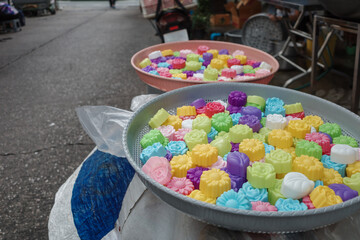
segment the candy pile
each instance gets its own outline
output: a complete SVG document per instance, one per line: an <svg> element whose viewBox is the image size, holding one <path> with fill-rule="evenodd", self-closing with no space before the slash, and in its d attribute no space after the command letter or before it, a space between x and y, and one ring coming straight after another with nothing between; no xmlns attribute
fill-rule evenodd
<svg viewBox="0 0 360 240"><path fill-rule="evenodd" d="M151 74L172 78L196 81L243 81L258 77L268 76L272 69L271 65L265 62L261 62L248 59L244 52L240 50L236 50L231 55L227 49L216 50L204 45L200 45L195 53L187 48L179 51L174 51L170 49L152 52L144 59L140 62L139 66L142 70Z"/></svg>
<svg viewBox="0 0 360 240"><path fill-rule="evenodd" d="M265 99L260 96L250 95L240 91L234 91L229 94L227 103L221 100L208 102L201 98L194 101L188 106L177 107L177 115L170 115L165 109L161 109L150 119L149 124L152 129L142 137L140 144L143 149L140 156L143 165L142 170L157 182L179 193L201 201L231 208L261 211L297 211L324 207L343 202L358 196L360 189L360 167L358 143L354 138L343 135L340 126L335 123L324 123L321 117L313 115L305 116L301 103L288 104L276 97Z"/></svg>

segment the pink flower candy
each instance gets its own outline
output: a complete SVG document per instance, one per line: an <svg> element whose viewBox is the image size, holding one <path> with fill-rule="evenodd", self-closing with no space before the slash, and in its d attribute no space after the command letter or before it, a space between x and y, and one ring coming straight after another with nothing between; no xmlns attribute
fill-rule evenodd
<svg viewBox="0 0 360 240"><path fill-rule="evenodd" d="M172 65L173 61L173 59L169 59L165 62L167 63L171 65Z"/></svg>
<svg viewBox="0 0 360 240"><path fill-rule="evenodd" d="M172 76L172 74L168 72L160 72L159 75L163 77L166 77L171 78Z"/></svg>
<svg viewBox="0 0 360 240"><path fill-rule="evenodd" d="M252 206L252 210L257 211L269 211L276 212L277 210L277 208L269 203L270 202L255 201L257 202L251 202Z"/></svg>
<svg viewBox="0 0 360 240"><path fill-rule="evenodd" d="M152 68L156 69L157 68L157 64L156 63L152 63L151 66Z"/></svg>
<svg viewBox="0 0 360 240"><path fill-rule="evenodd" d="M258 61L251 60L247 60L246 65L250 65L251 66L257 62Z"/></svg>
<svg viewBox="0 0 360 240"><path fill-rule="evenodd" d="M219 156L218 157L217 163L216 161L213 165L211 165L210 169L216 168L218 169L225 168L227 166L227 162L223 160L223 158Z"/></svg>
<svg viewBox="0 0 360 240"><path fill-rule="evenodd" d="M165 72L169 72L169 69L164 67L160 67L155 70L159 73Z"/></svg>
<svg viewBox="0 0 360 240"><path fill-rule="evenodd" d="M250 78L254 78L253 77L245 76L238 76L240 75L236 76L237 77L233 78L233 80L238 81L246 81L250 79Z"/></svg>
<svg viewBox="0 0 360 240"><path fill-rule="evenodd" d="M255 77L255 74L251 73L247 73L245 74L244 75L244 76L249 77Z"/></svg>
<svg viewBox="0 0 360 240"><path fill-rule="evenodd" d="M180 50L180 57L186 58L187 55L193 53L193 51L188 49L182 49L184 50Z"/></svg>
<svg viewBox="0 0 360 240"><path fill-rule="evenodd" d="M255 77L261 77L266 76L271 72L269 70L265 69L260 69L255 72Z"/></svg>
<svg viewBox="0 0 360 240"><path fill-rule="evenodd" d="M182 129L180 129L174 133L173 137L173 141L184 141L184 136L192 130L190 129L180 128Z"/></svg>
<svg viewBox="0 0 360 240"><path fill-rule="evenodd" d="M183 195L188 195L194 190L194 186L190 179L188 179L185 177L181 178L173 177L170 181L166 186L167 187L170 189Z"/></svg>
<svg viewBox="0 0 360 240"><path fill-rule="evenodd" d="M153 156L144 164L142 168L143 172L156 181L163 185L165 185L170 181L171 177L171 166L169 162L165 157L161 157Z"/></svg>
<svg viewBox="0 0 360 240"><path fill-rule="evenodd" d="M230 81L233 79L223 76L222 76L218 78L218 81Z"/></svg>
<svg viewBox="0 0 360 240"><path fill-rule="evenodd" d="M190 77L188 78L187 79L187 80L196 81L202 81L202 79L197 77Z"/></svg>
<svg viewBox="0 0 360 240"><path fill-rule="evenodd" d="M233 52L232 56L234 57L238 55L245 55L244 51L240 50L237 50Z"/></svg>
<svg viewBox="0 0 360 240"><path fill-rule="evenodd" d="M175 130L173 126L171 125L167 125L165 126L161 126L157 128L161 132L163 136L169 139L169 141L173 141L173 136L175 132Z"/></svg>
<svg viewBox="0 0 360 240"><path fill-rule="evenodd" d="M312 202L309 196L304 196L306 197L302 198L302 203L304 203L308 208L309 209L315 209L315 207Z"/></svg>

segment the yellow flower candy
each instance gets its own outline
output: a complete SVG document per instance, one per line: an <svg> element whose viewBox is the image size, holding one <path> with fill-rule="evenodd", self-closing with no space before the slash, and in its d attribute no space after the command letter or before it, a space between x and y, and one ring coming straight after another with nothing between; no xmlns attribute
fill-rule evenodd
<svg viewBox="0 0 360 240"><path fill-rule="evenodd" d="M303 122L304 121L309 125L315 128L317 132L318 130L319 132L319 126L323 124L324 123L322 119L321 118L321 117L313 115L310 115L303 118Z"/></svg>
<svg viewBox="0 0 360 240"><path fill-rule="evenodd" d="M201 201L213 204L216 204L216 198L213 198L205 196L200 190L193 190L188 196L188 197Z"/></svg>
<svg viewBox="0 0 360 240"><path fill-rule="evenodd" d="M182 127L182 118L181 120L178 116L172 115L170 115L167 119L162 125L169 125L173 126L176 131Z"/></svg>
<svg viewBox="0 0 360 240"><path fill-rule="evenodd" d="M181 106L183 107L178 107L177 110L177 116L195 116L196 114L196 108L193 106Z"/></svg>
<svg viewBox="0 0 360 240"><path fill-rule="evenodd" d="M193 163L198 166L205 167L209 167L216 162L217 162L218 158L218 149L215 147L209 144L198 144L192 149L191 154Z"/></svg>
<svg viewBox="0 0 360 240"><path fill-rule="evenodd" d="M287 130L291 133L293 137L304 139L306 134L311 132L311 126L306 123L305 121L301 120L290 120L288 125Z"/></svg>
<svg viewBox="0 0 360 240"><path fill-rule="evenodd" d="M310 198L315 208L318 208L325 207L337 204L343 202L340 196L337 196L334 191L330 188L326 186L317 186L310 194Z"/></svg>
<svg viewBox="0 0 360 240"><path fill-rule="evenodd" d="M293 146L293 138L290 132L280 129L273 129L268 135L268 143L273 146L275 147L282 148L288 148L292 146Z"/></svg>
<svg viewBox="0 0 360 240"><path fill-rule="evenodd" d="M241 65L242 64L246 64L247 60L247 56L243 55L236 55L235 58L240 60Z"/></svg>
<svg viewBox="0 0 360 240"><path fill-rule="evenodd" d="M224 64L224 67L227 67L227 60L231 58L230 57L229 55L218 55L218 59L222 60Z"/></svg>
<svg viewBox="0 0 360 240"><path fill-rule="evenodd" d="M213 59L217 58L218 56L218 50L214 49L211 49L206 52L213 54L211 55L213 55Z"/></svg>
<svg viewBox="0 0 360 240"><path fill-rule="evenodd" d="M173 177L177 177L179 178L186 177L187 171L190 169L195 167L195 166L191 158L187 155L177 155L179 156L174 156L170 162L171 168L172 169L171 172Z"/></svg>
<svg viewBox="0 0 360 240"><path fill-rule="evenodd" d="M212 59L210 63L211 68L213 68L219 70L223 69L225 67L224 63L225 64L223 60L219 59Z"/></svg>
<svg viewBox="0 0 360 240"><path fill-rule="evenodd" d="M346 168L346 175L347 177L351 177L354 174L360 172L360 161L357 161L351 164L348 164Z"/></svg>
<svg viewBox="0 0 360 240"><path fill-rule="evenodd" d="M292 161L293 160L297 157L295 151L295 147L284 148L280 148L278 147L275 149L281 149L285 151L286 152L290 153L292 157Z"/></svg>
<svg viewBox="0 0 360 240"><path fill-rule="evenodd" d="M292 171L302 173L311 180L314 181L322 179L324 175L324 169L323 164L316 158L311 156L301 155L303 156L297 157L293 160Z"/></svg>
<svg viewBox="0 0 360 240"><path fill-rule="evenodd" d="M265 157L265 149L264 145L260 140L254 139L245 139L240 143L239 148L239 152L243 152L244 153L249 157L250 161L258 161L263 158Z"/></svg>
<svg viewBox="0 0 360 240"><path fill-rule="evenodd" d="M203 193L208 197L215 198L219 197L222 193L231 189L231 181L229 176L226 172L219 169L210 169L212 170L204 171L202 174L200 180L199 190Z"/></svg>
<svg viewBox="0 0 360 240"><path fill-rule="evenodd" d="M172 56L173 55L173 51L171 49L167 49L162 51L161 50L162 56L166 57L167 56Z"/></svg>
<svg viewBox="0 0 360 240"><path fill-rule="evenodd" d="M187 79L187 74L183 73L175 73L177 74L173 74L172 77L176 78Z"/></svg>
<svg viewBox="0 0 360 240"><path fill-rule="evenodd" d="M323 181L324 185L329 186L327 185L334 184L341 184L343 183L343 179L338 171L335 170L331 168L324 168L324 174L322 179L321 180Z"/></svg>

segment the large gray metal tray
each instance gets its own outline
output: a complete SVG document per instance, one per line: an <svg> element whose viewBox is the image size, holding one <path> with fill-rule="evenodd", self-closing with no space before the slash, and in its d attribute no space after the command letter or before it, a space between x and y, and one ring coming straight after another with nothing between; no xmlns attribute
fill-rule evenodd
<svg viewBox="0 0 360 240"><path fill-rule="evenodd" d="M141 171L142 164L139 158L141 152L140 141L143 135L149 131L148 120L162 107L172 114L176 114L176 107L190 104L194 100L201 97L208 101L219 100L227 101L227 97L230 92L236 90L244 91L249 95L258 95L265 98L272 97L279 97L287 104L301 102L306 115L311 114L320 116L325 122L337 122L342 128L344 134L360 140L360 117L344 108L323 99L304 93L289 89L266 85L246 83L215 83L193 86L179 89L160 95L140 108L129 121L123 134L125 152L128 159L144 183L155 195L168 204L194 218L204 222L229 229L253 232L264 232L268 233L275 232L294 232L311 230L337 222L354 213L360 208L360 196L340 204L318 209L296 212L261 212L245 210L238 210L214 205L195 200L177 193L156 182Z"/></svg>

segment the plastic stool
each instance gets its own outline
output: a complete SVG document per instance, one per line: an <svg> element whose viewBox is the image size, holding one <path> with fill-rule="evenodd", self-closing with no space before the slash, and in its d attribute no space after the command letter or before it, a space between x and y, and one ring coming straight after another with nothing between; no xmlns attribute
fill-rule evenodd
<svg viewBox="0 0 360 240"><path fill-rule="evenodd" d="M1 27L0 32L3 33L12 32L16 32L21 31L21 27L19 19L11 19L13 20L9 20L0 22Z"/></svg>

